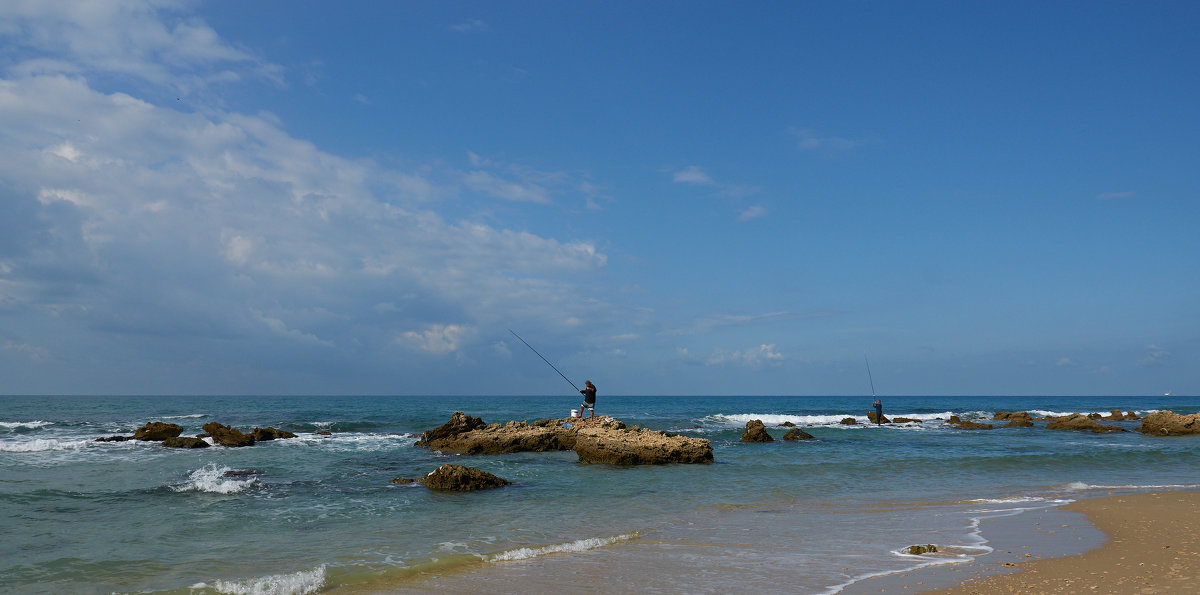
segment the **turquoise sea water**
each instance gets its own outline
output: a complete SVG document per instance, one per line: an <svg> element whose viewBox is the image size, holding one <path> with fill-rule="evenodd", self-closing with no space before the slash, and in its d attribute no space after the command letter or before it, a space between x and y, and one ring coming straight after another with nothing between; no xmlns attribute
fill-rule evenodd
<svg viewBox="0 0 1200 595"><path fill-rule="evenodd" d="M849 591L863 578L934 563L951 563L986 554L990 547L977 522L1111 492L1197 488L1200 437L1152 438L1135 432L1097 435L1029 427L964 432L941 424L945 417L988 418L997 410L1055 414L1168 409L1181 413L1200 412L1200 397L884 397L885 415L922 419L918 425L838 425L847 416L866 422L870 397L614 397L601 394L597 411L636 425L711 439L714 464L622 468L579 464L573 452L464 457L413 447L420 432L438 426L458 409L490 423L567 416L575 397L150 397L0 397L0 517L5 519L0 549L0 591L7 593L314 593L366 585L438 587L440 581L500 568L511 574L561 560L653 559L659 575L636 582L611 567L609 591L720 592L751 587L806 593ZM192 436L211 420L242 429L271 426L296 432L300 437L236 449L175 450L144 442L97 443L95 437L131 433L148 421L178 423ZM477 467L516 482L510 488L450 495L389 483L393 477L419 477L447 461ZM745 423L760 418L778 439L790 420L818 438L798 443L743 444L738 441ZM898 552L915 543L940 545L939 558L916 558ZM1103 422L1134 429L1140 422Z"/></svg>

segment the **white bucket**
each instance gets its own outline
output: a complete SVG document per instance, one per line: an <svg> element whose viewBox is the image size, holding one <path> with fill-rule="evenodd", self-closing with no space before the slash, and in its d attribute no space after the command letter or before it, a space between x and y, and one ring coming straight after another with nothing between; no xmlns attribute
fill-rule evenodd
<svg viewBox="0 0 1200 595"><path fill-rule="evenodd" d="M569 416L573 418L578 417L578 410L574 409L572 409Z"/></svg>

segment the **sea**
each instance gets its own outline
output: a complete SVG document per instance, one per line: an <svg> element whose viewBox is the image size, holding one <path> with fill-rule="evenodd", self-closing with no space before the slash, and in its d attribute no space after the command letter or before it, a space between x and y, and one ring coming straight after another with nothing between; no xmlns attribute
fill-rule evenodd
<svg viewBox="0 0 1200 595"><path fill-rule="evenodd" d="M414 446L423 431L439 426L458 410L490 423L567 417L579 396L0 396L0 593L158 593L295 595L315 593L512 592L720 593L748 589L820 594L853 593L869 580L932 565L953 565L987 558L997 548L988 526L1001 527L1080 499L1119 493L1199 489L1200 437L1156 437L1134 431L1099 434L1031 428L956 429L943 422L952 415L987 423L995 411L1028 411L1035 416L1131 411L1140 416L1162 409L1188 414L1200 411L1200 397L995 396L883 396L884 416L920 420L904 424L869 424L870 396L601 396L596 411L628 424L711 440L715 461L709 464L622 467L580 463L573 451L475 456L445 454ZM273 426L299 436L240 448L171 449L154 442L96 442L99 437L127 435L153 420L182 425L187 437L212 420L241 430ZM515 482L506 488L468 493L443 493L390 480L423 476L446 462L478 468ZM749 420L762 420L777 441L745 444L738 440ZM811 441L783 442L787 421L815 436ZM938 546L934 555L911 555L906 548L920 543ZM1139 421L1100 422L1135 430Z"/></svg>

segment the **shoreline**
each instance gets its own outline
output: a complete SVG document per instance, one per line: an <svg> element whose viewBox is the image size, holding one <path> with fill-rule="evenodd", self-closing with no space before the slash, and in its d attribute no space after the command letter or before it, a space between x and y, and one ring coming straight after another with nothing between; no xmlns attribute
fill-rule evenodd
<svg viewBox="0 0 1200 595"><path fill-rule="evenodd" d="M979 595L991 593L1043 594L1106 593L1115 594L1184 592L1200 574L1200 491L1168 491L1111 495L1080 500L1058 507L1060 511L1085 515L1086 522L1104 535L1104 543L1080 553L1062 555L1062 539L1057 551L1030 554L1025 548L1046 548L1047 535L1065 533L1069 535L1080 530L1078 524L1060 523L1061 517L1036 515L1023 528L1016 528L1024 537L1008 535L1004 547L996 547L996 552L967 563L925 568L863 581L841 592L847 595L866 593L921 593L925 595ZM1052 519L1045 528L1039 526L1044 518Z"/></svg>

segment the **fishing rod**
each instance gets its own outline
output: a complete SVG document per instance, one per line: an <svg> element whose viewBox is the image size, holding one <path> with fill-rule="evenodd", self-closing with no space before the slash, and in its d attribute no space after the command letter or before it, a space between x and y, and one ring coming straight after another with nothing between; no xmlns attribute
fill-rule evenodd
<svg viewBox="0 0 1200 595"><path fill-rule="evenodd" d="M868 372L872 393L872 397L876 397L876 393L875 388L873 384L873 378L870 370L869 361L864 353L864 358Z"/></svg>
<svg viewBox="0 0 1200 595"><path fill-rule="evenodd" d="M511 329L507 329L536 354L569 383L577 392L581 392L579 388L572 383L568 378L534 348L516 333Z"/></svg>

